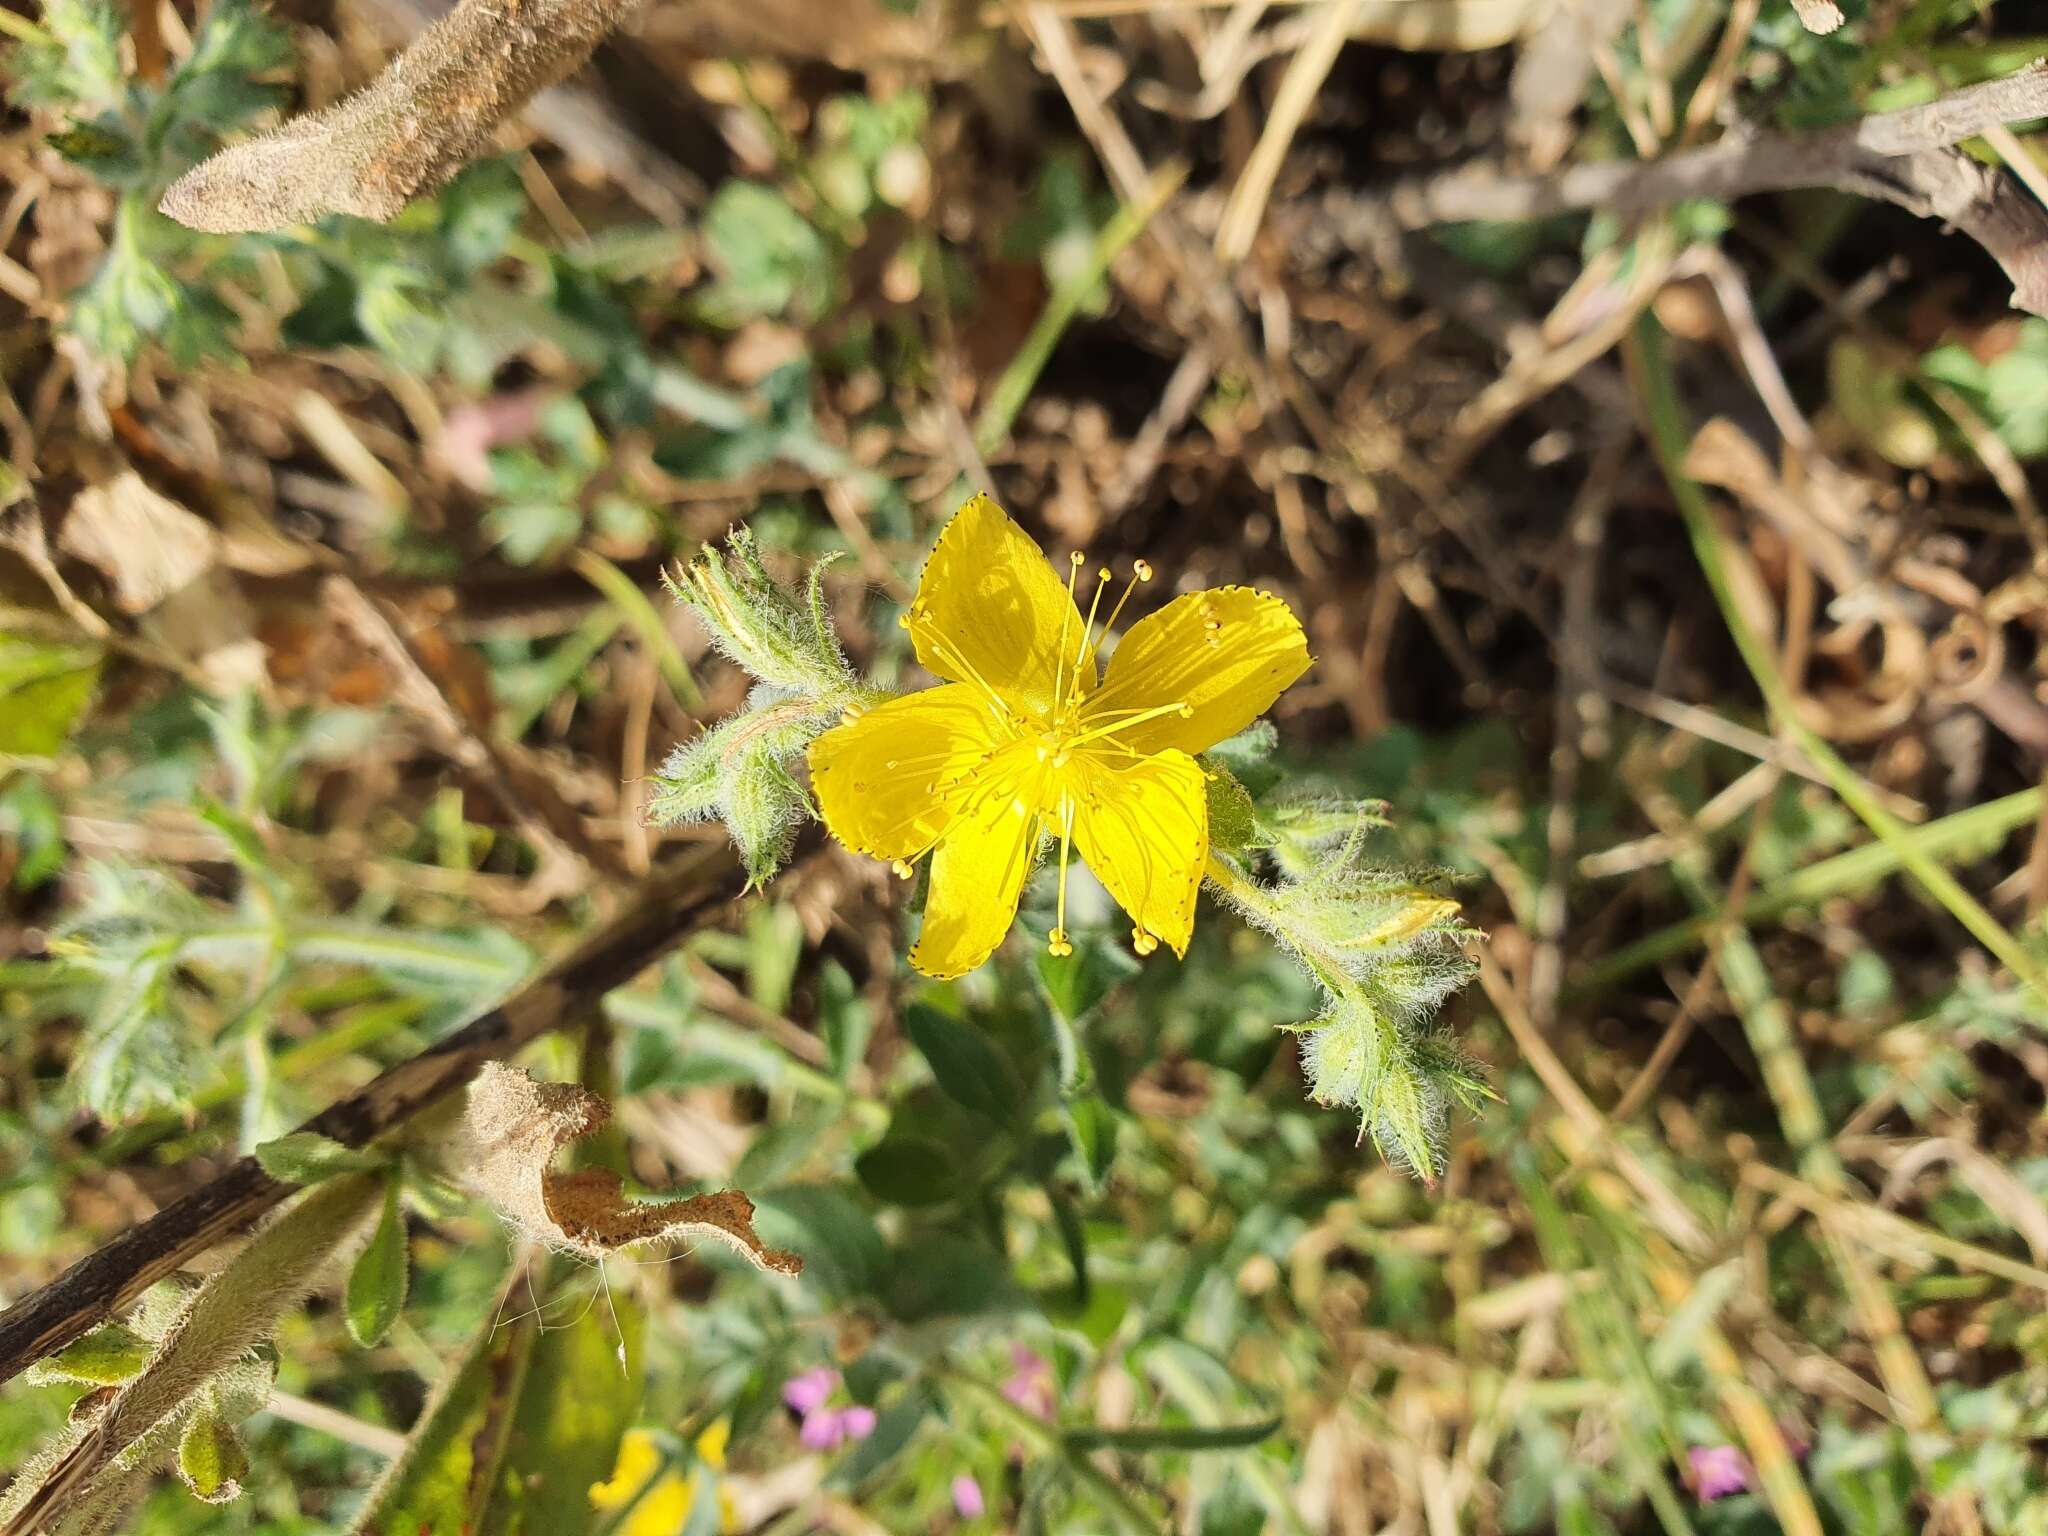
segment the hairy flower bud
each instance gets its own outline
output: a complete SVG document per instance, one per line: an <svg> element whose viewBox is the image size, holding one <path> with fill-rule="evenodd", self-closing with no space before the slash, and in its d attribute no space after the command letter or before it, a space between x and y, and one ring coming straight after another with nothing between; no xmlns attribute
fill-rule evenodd
<svg viewBox="0 0 2048 1536"><path fill-rule="evenodd" d="M810 570L802 600L772 577L762 563L750 529L738 527L729 535L724 552L708 546L684 568L670 589L699 615L721 652L758 679L790 694L842 707L859 691L859 683L838 647L823 601L822 576L828 562L821 561Z"/></svg>
<svg viewBox="0 0 2048 1536"><path fill-rule="evenodd" d="M755 690L746 710L676 747L655 778L647 815L658 826L714 819L726 823L756 884L775 873L809 810L809 797L791 771L811 741L839 719L839 709L765 687Z"/></svg>

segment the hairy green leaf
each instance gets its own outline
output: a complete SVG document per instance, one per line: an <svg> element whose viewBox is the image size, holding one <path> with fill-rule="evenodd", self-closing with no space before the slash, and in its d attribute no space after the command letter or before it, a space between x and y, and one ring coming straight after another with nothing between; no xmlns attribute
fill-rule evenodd
<svg viewBox="0 0 2048 1536"><path fill-rule="evenodd" d="M384 1208L376 1229L349 1273L345 1296L345 1314L348 1330L358 1344L368 1348L380 1342L403 1310L408 1286L408 1250L396 1175L387 1178Z"/></svg>
<svg viewBox="0 0 2048 1536"><path fill-rule="evenodd" d="M294 1132L256 1147L253 1155L265 1171L275 1178L300 1185L313 1185L343 1174L370 1171L383 1165L388 1160L376 1154L353 1148L313 1132Z"/></svg>

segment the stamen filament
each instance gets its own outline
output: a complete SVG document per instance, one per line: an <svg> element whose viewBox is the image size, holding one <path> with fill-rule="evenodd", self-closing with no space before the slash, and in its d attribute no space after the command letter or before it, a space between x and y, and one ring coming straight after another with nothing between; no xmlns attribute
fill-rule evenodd
<svg viewBox="0 0 2048 1536"><path fill-rule="evenodd" d="M1153 572L1149 563L1141 559L1135 562L1133 573L1104 625L1101 639L1106 639L1115 628L1118 619L1138 584L1150 582Z"/></svg>
<svg viewBox="0 0 2048 1536"><path fill-rule="evenodd" d="M1066 745L1070 749L1119 733L1145 721L1176 713L1185 718L1192 715L1192 708L1184 702L1175 702L1135 712L1131 717L1099 727L1069 739Z"/></svg>
<svg viewBox="0 0 2048 1536"><path fill-rule="evenodd" d="M1098 580L1092 599L1080 647L1076 654L1075 663L1077 669L1076 680L1078 685L1080 663L1093 649L1090 637L1104 586L1112 573L1105 567L1098 572Z"/></svg>
<svg viewBox="0 0 2048 1536"><path fill-rule="evenodd" d="M910 616L909 627L914 638L929 637L934 653L942 660L959 669L970 684L978 689L1001 718L1009 715L1008 705L959 649L933 621L924 616Z"/></svg>
<svg viewBox="0 0 2048 1536"><path fill-rule="evenodd" d="M1074 816L1074 802L1070 796L1063 798L1061 809L1061 845L1055 925L1049 937L1048 948L1050 953L1056 957L1072 955L1073 949L1065 925L1065 915L1072 832Z"/></svg>
<svg viewBox="0 0 2048 1536"><path fill-rule="evenodd" d="M1073 599L1075 582L1080 568L1085 562L1086 554L1075 550L1070 556L1070 572L1067 584L1068 604L1062 613L1062 632L1057 646L1055 687L1052 694L1055 710L1065 701L1064 684L1066 658L1065 641L1069 626L1069 617L1074 609Z"/></svg>

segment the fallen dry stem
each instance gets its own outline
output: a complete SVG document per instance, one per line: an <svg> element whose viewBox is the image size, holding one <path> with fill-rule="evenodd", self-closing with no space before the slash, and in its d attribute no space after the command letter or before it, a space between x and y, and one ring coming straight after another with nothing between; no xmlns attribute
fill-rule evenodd
<svg viewBox="0 0 2048 1536"><path fill-rule="evenodd" d="M2048 315L2048 214L2011 175L1973 160L1953 146L2002 123L2048 116L2048 61L2038 61L2011 76L1968 88L1924 105L1878 114L1810 135L1736 133L1709 147L1647 161L1586 164L1543 176L1507 176L1491 165L1475 165L1438 177L1401 183L1371 198L1330 202L1347 239L1359 240L1388 221L1410 231L1446 222L1533 219L1596 207L1625 217L1693 198L1727 200L1761 192L1827 187L1894 204L1922 217L1939 218L1984 246L2013 281L2016 306Z"/></svg>
<svg viewBox="0 0 2048 1536"><path fill-rule="evenodd" d="M191 228L223 233L275 230L340 212L385 222L490 148L495 129L537 93L579 68L602 40L635 10L640 0L462 0L448 15L428 28L365 89L326 110L293 119L277 129L210 157L173 184L163 197L161 211Z"/></svg>
<svg viewBox="0 0 2048 1536"><path fill-rule="evenodd" d="M363 1146L465 1083L488 1061L507 1058L539 1036L589 1014L604 994L634 976L679 940L721 916L742 892L746 878L726 846L699 850L645 886L637 904L509 999L437 1045L391 1068L350 1099L334 1105L299 1128L356 1147ZM268 1176L253 1157L245 1157L212 1180L106 1244L0 1314L0 1384L115 1315L152 1285L280 1203L296 1187Z"/></svg>

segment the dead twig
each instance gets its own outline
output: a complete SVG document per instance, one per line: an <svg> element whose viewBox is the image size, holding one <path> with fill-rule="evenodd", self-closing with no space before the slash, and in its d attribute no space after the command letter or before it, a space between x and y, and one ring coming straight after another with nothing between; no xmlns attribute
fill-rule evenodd
<svg viewBox="0 0 2048 1536"><path fill-rule="evenodd" d="M635 907L585 941L554 967L447 1039L386 1071L358 1093L306 1122L300 1129L358 1148L393 1129L468 1081L485 1062L507 1058L538 1037L587 1014L607 992L629 980L683 938L717 920L743 892L746 877L728 850L722 847L694 853L645 886ZM154 1284L282 1202L296 1187L271 1177L253 1157L245 1157L212 1180L109 1242L0 1314L0 1384L112 1317Z"/></svg>
<svg viewBox="0 0 2048 1536"><path fill-rule="evenodd" d="M1760 192L1827 187L1894 204L1922 217L1939 218L1974 240L1999 262L2013 282L2015 306L2048 315L2048 209L2036 203L2010 174L1974 161L1952 146L2000 124L2048 115L2048 61L2038 61L2014 75L1968 88L1920 106L1875 115L1808 135L1733 134L1713 146L1647 161L1585 164L1544 176L1508 176L1492 165L1475 165L1431 179L1405 182L1366 199L1331 198L1325 205L1351 240L1362 243L1388 225L1408 231L1446 222L1531 219L1597 207L1625 218L1694 197L1726 200Z"/></svg>
<svg viewBox="0 0 2048 1536"><path fill-rule="evenodd" d="M636 10L639 0L466 0L423 32L368 87L327 110L293 119L279 128L210 157L171 185L161 201L161 212L191 228L222 233L274 230L339 212L382 221L395 217L411 200L439 186L490 146L496 128L537 93L581 67L600 41Z"/></svg>

